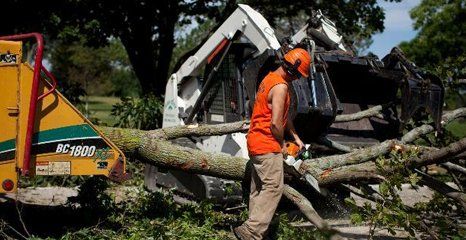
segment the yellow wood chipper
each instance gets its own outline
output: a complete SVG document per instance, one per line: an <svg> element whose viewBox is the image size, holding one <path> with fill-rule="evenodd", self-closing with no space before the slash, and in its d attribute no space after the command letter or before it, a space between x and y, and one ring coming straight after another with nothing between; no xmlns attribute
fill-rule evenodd
<svg viewBox="0 0 466 240"><path fill-rule="evenodd" d="M42 36L37 33L16 35L0 37L0 182L0 194L17 191L19 176L32 177L38 175L104 175L115 181L121 181L126 179L124 154L108 139L61 94L56 89L56 81L54 77L42 64L42 59L44 46ZM23 40L36 40L36 52L33 67L23 60Z"/></svg>

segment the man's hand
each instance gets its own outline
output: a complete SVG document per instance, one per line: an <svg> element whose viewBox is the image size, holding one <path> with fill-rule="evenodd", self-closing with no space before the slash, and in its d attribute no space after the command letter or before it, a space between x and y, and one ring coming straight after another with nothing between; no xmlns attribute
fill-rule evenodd
<svg viewBox="0 0 466 240"><path fill-rule="evenodd" d="M300 150L304 148L305 148L305 144L303 143L299 137L297 137L296 139L295 137L295 142L298 146Z"/></svg>
<svg viewBox="0 0 466 240"><path fill-rule="evenodd" d="M305 146L301 139L299 137L295 129L292 119L288 118L287 121L286 126L287 130L292 136L294 140L294 141L298 146L300 150L304 148L305 148Z"/></svg>

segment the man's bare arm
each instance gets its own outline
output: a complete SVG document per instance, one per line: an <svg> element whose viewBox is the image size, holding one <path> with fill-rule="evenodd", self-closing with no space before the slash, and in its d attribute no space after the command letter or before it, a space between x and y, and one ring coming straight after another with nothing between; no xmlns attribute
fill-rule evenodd
<svg viewBox="0 0 466 240"><path fill-rule="evenodd" d="M272 134L279 143L283 146L284 134L284 125L283 118L285 111L285 103L288 90L286 84L278 84L271 89L269 94L269 98L272 105L272 111L271 130Z"/></svg>
<svg viewBox="0 0 466 240"><path fill-rule="evenodd" d="M287 121L286 125L286 129L288 132L293 138L296 143L300 148L304 148L305 146L304 144L298 135L295 129L292 119L288 118Z"/></svg>

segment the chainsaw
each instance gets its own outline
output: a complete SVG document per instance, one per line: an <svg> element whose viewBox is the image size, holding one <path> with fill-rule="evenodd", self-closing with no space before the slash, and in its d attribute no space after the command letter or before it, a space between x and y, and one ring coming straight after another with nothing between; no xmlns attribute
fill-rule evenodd
<svg viewBox="0 0 466 240"><path fill-rule="evenodd" d="M312 155L309 149L309 146L301 148L294 142L290 141L285 142L286 152L286 157L284 161L286 164L285 168L289 168L296 173L298 173L302 163L306 160L312 159ZM321 189L318 184L318 182L315 177L308 173L304 173L303 177L317 192L322 193Z"/></svg>

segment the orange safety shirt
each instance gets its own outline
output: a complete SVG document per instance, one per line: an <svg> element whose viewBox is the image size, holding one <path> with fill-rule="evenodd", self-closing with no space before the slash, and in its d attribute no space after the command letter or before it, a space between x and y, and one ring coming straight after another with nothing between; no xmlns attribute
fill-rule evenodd
<svg viewBox="0 0 466 240"><path fill-rule="evenodd" d="M268 96L271 89L278 84L285 84L288 86L287 82L279 75L271 71L263 80L259 86L256 96L249 131L247 135L247 144L250 157L251 156L261 155L269 153L281 153L281 144L276 140L271 131L272 111L268 105ZM285 108L283 119L284 128L285 127L287 120L290 98L288 93L287 95L284 108Z"/></svg>

